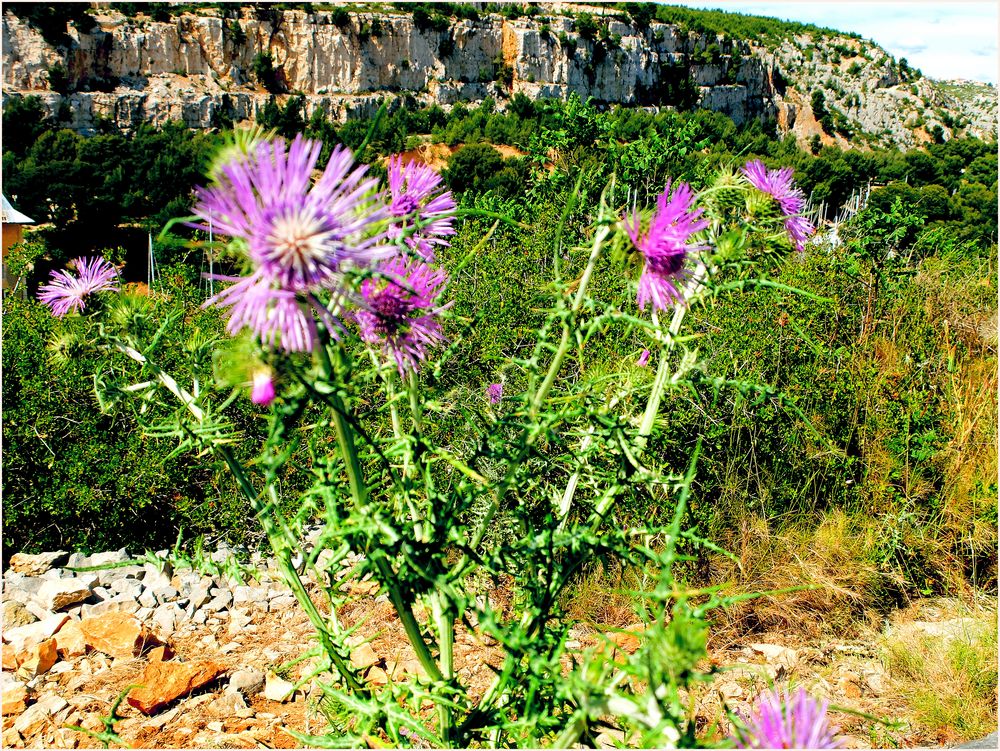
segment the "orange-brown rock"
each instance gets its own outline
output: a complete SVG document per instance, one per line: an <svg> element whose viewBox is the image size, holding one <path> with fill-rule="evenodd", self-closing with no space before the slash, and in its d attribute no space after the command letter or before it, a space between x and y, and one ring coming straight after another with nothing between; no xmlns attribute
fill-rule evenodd
<svg viewBox="0 0 1000 751"><path fill-rule="evenodd" d="M0 712L4 716L18 715L25 711L27 705L28 693L27 687L23 683L17 682L11 682L4 686L2 694L2 706L0 706Z"/></svg>
<svg viewBox="0 0 1000 751"><path fill-rule="evenodd" d="M5 671L15 671L18 666L18 662L16 653L13 647L9 645L4 645L2 651L2 669Z"/></svg>
<svg viewBox="0 0 1000 751"><path fill-rule="evenodd" d="M16 672L19 678L30 679L46 672L54 665L58 658L55 639L49 639L37 644L33 645L17 657L19 664Z"/></svg>
<svg viewBox="0 0 1000 751"><path fill-rule="evenodd" d="M81 656L86 653L86 643L81 626L79 621L67 621L55 635L56 646L58 654L64 659L74 657Z"/></svg>
<svg viewBox="0 0 1000 751"><path fill-rule="evenodd" d="M175 654L169 645L161 645L151 650L148 654L148 658L150 662L162 662L167 661L173 658Z"/></svg>
<svg viewBox="0 0 1000 751"><path fill-rule="evenodd" d="M645 628L645 624L635 624L627 627L622 631L604 634L615 646L613 651L619 651L630 655L635 653L639 648L641 644L641 636Z"/></svg>
<svg viewBox="0 0 1000 751"><path fill-rule="evenodd" d="M80 626L86 644L94 649L114 657L137 657L145 648L159 645L159 640L134 616L120 612L110 612L99 616L82 620Z"/></svg>
<svg viewBox="0 0 1000 751"><path fill-rule="evenodd" d="M225 668L219 664L209 661L185 662L187 663L157 661L148 663L140 681L141 687L132 691L127 698L127 703L148 715L153 714L171 702L190 693L215 679Z"/></svg>

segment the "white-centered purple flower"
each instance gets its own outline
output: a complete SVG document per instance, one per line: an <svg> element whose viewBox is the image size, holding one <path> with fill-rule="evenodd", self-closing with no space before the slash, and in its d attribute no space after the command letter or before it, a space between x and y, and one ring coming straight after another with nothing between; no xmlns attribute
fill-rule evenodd
<svg viewBox="0 0 1000 751"><path fill-rule="evenodd" d="M55 316L62 317L74 310L78 312L83 311L86 306L85 300L91 294L101 291L115 291L119 289L115 284L118 278L118 272L111 263L100 257L82 257L71 260L69 267L76 270L76 276L66 270L51 271L52 279L49 284L40 287L39 300L50 308Z"/></svg>
<svg viewBox="0 0 1000 751"><path fill-rule="evenodd" d="M380 348L386 356L394 360L401 375L405 375L407 370L417 370L427 356L428 349L445 341L439 319L442 308L436 303L442 287L447 279L446 273L418 260L397 257L385 262L379 267L378 274L361 283L361 309L355 313L362 339L369 344Z"/></svg>
<svg viewBox="0 0 1000 751"><path fill-rule="evenodd" d="M636 249L643 254L645 265L638 284L637 305L643 310L651 303L654 310L664 310L684 297L677 286L685 277L685 264L688 253L704 249L705 245L689 243L691 236L708 226L708 221L698 219L703 209L693 209L694 195L689 185L678 181L672 192L669 181L664 192L658 196L656 208L644 233L642 219L637 211L630 218L623 219L623 223Z"/></svg>
<svg viewBox="0 0 1000 751"><path fill-rule="evenodd" d="M778 203L785 217L784 225L797 251L803 251L806 240L816 231L814 225L801 214L806 206L806 199L802 190L794 185L792 167L770 170L759 160L754 160L747 163L741 170L751 184L760 191L772 196Z"/></svg>
<svg viewBox="0 0 1000 751"><path fill-rule="evenodd" d="M830 727L827 715L827 701L818 701L806 692L804 688L800 689L790 697L787 690L763 692L757 697L752 715L745 730L739 733L734 739L737 747L747 749L829 749L841 746L836 736L837 729Z"/></svg>
<svg viewBox="0 0 1000 751"><path fill-rule="evenodd" d="M457 208L451 191L442 191L442 176L428 165L415 162L410 162L404 165L401 157L396 156L390 159L388 167L388 181L390 197L389 211L393 218L389 233L392 239L406 233L406 243L427 262L434 261L434 246L448 246L445 236L455 234L453 211Z"/></svg>
<svg viewBox="0 0 1000 751"><path fill-rule="evenodd" d="M323 145L299 136L289 145L281 138L258 144L253 152L219 167L217 185L196 188L198 200L193 212L205 222L195 227L208 230L209 221L215 234L241 240L254 269L247 278L216 277L237 283L205 303L231 308L228 329L233 335L246 326L266 343L291 351L312 351L318 338L314 310L328 326L336 324L314 295L321 290L341 290L345 271L354 268L370 268L393 252L383 232L389 211L376 193L377 180L365 177L366 166L355 167L352 154L342 147L335 148L321 176L313 183L313 171Z"/></svg>
<svg viewBox="0 0 1000 751"><path fill-rule="evenodd" d="M503 397L503 384L498 382L499 383L494 383L488 386L486 390L486 394L491 404L496 405L500 403Z"/></svg>

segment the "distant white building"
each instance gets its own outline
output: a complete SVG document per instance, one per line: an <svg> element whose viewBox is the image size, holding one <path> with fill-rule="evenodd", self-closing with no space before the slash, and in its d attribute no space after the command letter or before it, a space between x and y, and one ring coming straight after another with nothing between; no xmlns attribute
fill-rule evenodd
<svg viewBox="0 0 1000 751"><path fill-rule="evenodd" d="M6 196L0 195L2 202L2 211L0 211L0 223L2 223L2 257L3 261L2 268L2 289L9 289L9 283L5 261L7 255L11 247L23 240L23 225L35 224L34 220L13 208Z"/></svg>

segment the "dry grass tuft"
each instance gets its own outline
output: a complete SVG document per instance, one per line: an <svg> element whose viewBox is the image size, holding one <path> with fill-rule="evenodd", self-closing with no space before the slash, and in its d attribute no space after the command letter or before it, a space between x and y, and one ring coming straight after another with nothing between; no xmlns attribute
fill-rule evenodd
<svg viewBox="0 0 1000 751"><path fill-rule="evenodd" d="M767 592L760 597L736 604L719 616L714 633L716 641L738 641L749 632L782 631L808 637L831 632L842 634L853 630L867 620L866 611L879 585L881 574L869 564L871 543L869 533L841 511L834 511L825 516L816 527L797 526L782 532L773 531L765 518L749 517L724 547L736 554L738 562L720 556L713 559L710 579L715 582L728 581L728 592L734 595L755 592ZM804 586L810 589L782 591Z"/></svg>
<svg viewBox="0 0 1000 751"><path fill-rule="evenodd" d="M602 629L611 628L622 628L635 623L638 619L636 608L637 598L635 593L652 585L644 584L641 572L633 568L623 567L616 561L607 566L599 565L588 567L567 591L563 604L570 618Z"/></svg>

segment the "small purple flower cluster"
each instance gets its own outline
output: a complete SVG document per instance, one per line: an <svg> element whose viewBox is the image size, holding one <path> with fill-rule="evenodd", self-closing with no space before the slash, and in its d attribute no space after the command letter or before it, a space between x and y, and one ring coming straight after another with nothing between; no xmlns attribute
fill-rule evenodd
<svg viewBox="0 0 1000 751"><path fill-rule="evenodd" d="M769 171L761 161L755 160L747 163L741 170L753 187L773 197L778 203L785 217L784 225L797 251L803 251L806 240L815 232L815 227L807 218L801 215L807 203L803 191L794 185L792 167L787 167Z"/></svg>
<svg viewBox="0 0 1000 751"><path fill-rule="evenodd" d="M683 296L677 285L683 281L686 275L685 265L688 254L704 249L705 245L689 243L691 236L708 226L708 221L699 219L703 209L693 209L694 195L689 185L682 182L677 183L672 192L669 181L664 192L658 196L657 207L644 231L640 215L635 211L630 218L623 219L623 224L634 245L644 257L644 268L638 284L637 305L644 310L650 303L655 311L661 311L682 300Z"/></svg>
<svg viewBox="0 0 1000 751"><path fill-rule="evenodd" d="M754 710L746 728L734 738L737 748L750 749L832 749L840 747L836 734L837 729L830 727L827 715L827 701L818 701L808 694L803 687L790 697L786 689L780 692L776 690L763 692L757 697Z"/></svg>
<svg viewBox="0 0 1000 751"><path fill-rule="evenodd" d="M489 385L486 390L487 397L491 405L496 405L500 403L503 397L503 384L498 382Z"/></svg>
<svg viewBox="0 0 1000 751"><path fill-rule="evenodd" d="M245 277L215 277L233 284L205 303L229 309L228 330L232 335L249 328L265 345L291 352L312 352L318 343L320 322L334 335L342 326L342 317L356 320L363 340L379 347L396 363L401 373L418 368L429 347L443 341L436 300L447 278L444 271L431 266L435 248L449 244L443 238L454 233L452 213L456 205L450 192L441 191L441 177L427 166L390 160L388 196L378 192L377 179L365 177L366 167L356 166L350 150L336 147L319 179L312 178L322 145L299 136L288 145L281 137L258 145L255 150L220 167L215 185L197 189L196 215L204 222L195 226L206 230L210 221L215 233L239 240L253 268ZM359 297L347 290L346 273L370 274L361 285ZM401 240L417 258L404 258L395 244ZM318 293L330 292L334 305L324 305ZM345 316L342 309L351 303L358 308Z"/></svg>
<svg viewBox="0 0 1000 751"><path fill-rule="evenodd" d="M118 291L115 282L119 276L115 267L103 258L97 257L81 257L71 261L68 266L77 272L76 277L67 270L52 271L50 283L41 287L38 299L49 307L55 316L62 317L75 309L78 313L86 308L85 300L88 296L98 291Z"/></svg>

